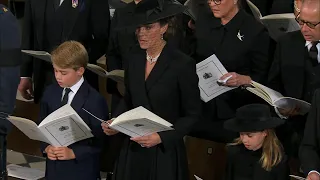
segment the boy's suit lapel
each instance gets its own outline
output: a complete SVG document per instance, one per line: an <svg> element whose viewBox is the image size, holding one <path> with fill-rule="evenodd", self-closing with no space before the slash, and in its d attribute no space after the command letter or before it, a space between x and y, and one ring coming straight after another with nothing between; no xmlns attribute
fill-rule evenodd
<svg viewBox="0 0 320 180"><path fill-rule="evenodd" d="M73 99L71 103L72 108L77 112L81 111L82 108L89 94L89 86L87 82L85 80L77 92Z"/></svg>
<svg viewBox="0 0 320 180"><path fill-rule="evenodd" d="M52 110L54 111L60 108L61 107L61 103L63 90L65 88L61 88L62 87L58 86L56 91L53 92L58 92L51 96L52 98L53 99L49 102L52 102L51 105L53 109Z"/></svg>

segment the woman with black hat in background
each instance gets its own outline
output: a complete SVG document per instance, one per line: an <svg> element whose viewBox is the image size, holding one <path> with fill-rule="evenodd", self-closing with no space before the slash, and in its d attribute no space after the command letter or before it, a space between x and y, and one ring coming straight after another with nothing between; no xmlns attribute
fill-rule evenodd
<svg viewBox="0 0 320 180"><path fill-rule="evenodd" d="M287 159L281 144L276 135L273 129L278 126L284 123L284 120L279 118L271 117L270 109L267 105L257 104L249 104L238 109L235 118L228 120L224 123L225 128L232 131L240 133L240 138L235 139L234 143L228 145L226 180L285 180L289 179L289 169L287 163Z"/></svg>
<svg viewBox="0 0 320 180"><path fill-rule="evenodd" d="M200 99L200 94L198 86L198 77L196 73L195 61L166 43L165 37L168 27L169 18L185 10L184 6L173 3L170 1L143 0L137 6L131 20L127 24L137 26L136 33L140 47L134 47L126 58L128 63L125 72L125 83L126 91L124 97L124 104L120 105L117 114L118 115L126 111L137 107L142 106L173 124L174 130L156 133L150 135L137 138L126 137L117 162L113 177L114 180L188 180L189 178L187 158L183 138L190 130L199 117L201 112ZM102 123L102 127L107 135L112 135L118 133L110 129L106 123Z"/></svg>

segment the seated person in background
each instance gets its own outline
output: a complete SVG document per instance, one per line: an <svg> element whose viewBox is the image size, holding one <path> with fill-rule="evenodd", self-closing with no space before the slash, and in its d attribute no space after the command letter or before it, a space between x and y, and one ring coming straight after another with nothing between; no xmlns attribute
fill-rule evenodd
<svg viewBox="0 0 320 180"><path fill-rule="evenodd" d="M228 146L227 159L226 180L242 180L246 179L257 180L289 180L289 169L287 165L287 159L281 144L276 135L273 128L284 123L284 120L272 117L270 111L269 106L260 104L251 104L242 107L237 110L236 117L225 122L225 128L240 133L240 137L235 140L236 141Z"/></svg>
<svg viewBox="0 0 320 180"><path fill-rule="evenodd" d="M261 83L265 83L270 65L270 53L269 49L271 39L265 27L253 17L240 8L241 0L208 0L206 6L200 7L198 17L196 23L196 50L195 59L199 62L204 60L214 53L229 73L221 77L222 80L231 76L225 85L229 87L240 87L250 84L252 80ZM229 142L233 140L236 134L223 129L223 122L235 116L236 109L244 105L260 101L260 99L251 93L241 88L236 88L217 97L206 103L203 103L203 111L202 115L203 121L197 124L190 135L196 137L208 139L216 141Z"/></svg>
<svg viewBox="0 0 320 180"><path fill-rule="evenodd" d="M310 112L307 120L303 139L301 143L299 154L300 159L302 166L302 168L307 177L307 180L320 180L320 125L320 89L318 89L314 94L313 100L312 103L312 108Z"/></svg>
<svg viewBox="0 0 320 180"><path fill-rule="evenodd" d="M108 118L108 110L106 102L104 98L84 80L83 75L88 62L88 55L86 50L83 45L78 42L72 41L67 41L60 45L57 49L52 52L52 60L55 77L58 83L48 86L40 103L40 122L51 113L66 104L70 104L71 106L79 115L89 127L92 131L94 137L89 139L83 140L75 143L67 147L57 147L44 143L41 144L41 150L46 153L47 158L46 163L46 180L67 180L71 179L82 180L95 180L100 179L100 172L99 161L101 145L103 142L104 135L102 130L100 121L91 116L82 109L83 108L100 118L104 119Z"/></svg>
<svg viewBox="0 0 320 180"><path fill-rule="evenodd" d="M314 93L315 89L320 88L320 42L320 0L305 0L302 2L300 15L298 16L297 20L301 27L301 30L288 33L279 39L276 50L273 63L270 69L268 86L286 96L295 98L310 102ZM298 157L298 149L303 133L307 115L298 115L297 111L293 108L291 109L276 109L277 113L280 117L288 119L284 125L279 127L277 134L284 146L286 152L290 156Z"/></svg>

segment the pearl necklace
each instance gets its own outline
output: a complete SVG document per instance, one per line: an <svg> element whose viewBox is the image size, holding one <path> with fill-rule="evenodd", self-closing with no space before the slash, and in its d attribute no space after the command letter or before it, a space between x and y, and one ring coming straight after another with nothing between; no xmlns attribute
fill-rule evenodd
<svg viewBox="0 0 320 180"><path fill-rule="evenodd" d="M161 53L161 52L155 57L154 58L147 53L146 54L146 58L150 65L156 62L158 59Z"/></svg>
<svg viewBox="0 0 320 180"><path fill-rule="evenodd" d="M162 49L158 55L154 57L150 56L146 51L146 58L150 65L156 62L158 59L163 49L166 44L166 42L164 42Z"/></svg>

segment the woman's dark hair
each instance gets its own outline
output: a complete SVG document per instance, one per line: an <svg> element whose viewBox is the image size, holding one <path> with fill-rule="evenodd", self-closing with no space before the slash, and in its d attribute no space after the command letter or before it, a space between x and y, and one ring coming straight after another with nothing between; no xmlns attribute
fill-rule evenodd
<svg viewBox="0 0 320 180"><path fill-rule="evenodd" d="M174 36L176 32L178 27L177 19L174 15L173 17L170 17L159 20L160 26L162 27L168 24L168 28L166 32L163 36L164 39L167 40L169 39L167 38Z"/></svg>

